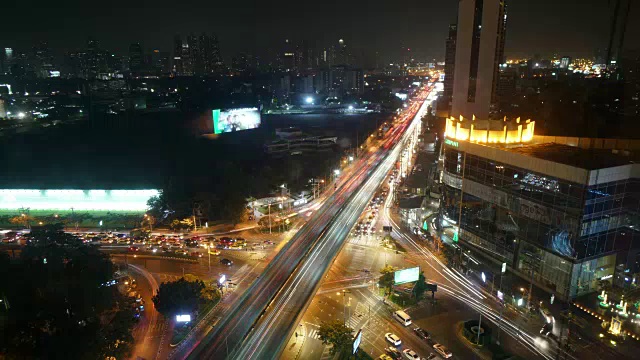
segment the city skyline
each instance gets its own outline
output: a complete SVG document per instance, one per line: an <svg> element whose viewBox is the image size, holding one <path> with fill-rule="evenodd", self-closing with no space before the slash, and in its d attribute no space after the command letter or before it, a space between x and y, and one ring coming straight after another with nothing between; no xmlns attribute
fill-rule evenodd
<svg viewBox="0 0 640 360"><path fill-rule="evenodd" d="M17 5L4 11L13 15L6 19L6 26L16 30L0 34L0 45L4 47L29 48L32 43L47 41L56 56L86 47L87 37L93 37L100 41L104 48L119 54L126 54L131 43L140 43L144 49L157 49L170 52L175 34L216 34L220 41L221 54L225 62L230 62L232 57L243 52L267 58L273 54L269 51L286 39L296 42L307 41L321 48L343 39L354 50L373 57L377 51L386 60L407 57L444 59L445 48L442 41L447 37L448 25L456 22L457 2L427 3L414 2L399 10L384 2L371 7L357 2L343 5L338 11L318 6L296 4L286 1L272 7L278 10L262 9L260 3L246 10L232 4L210 9L185 3L179 10L169 8L170 3L154 3L153 7L137 7L118 2L107 12L78 3L49 8L44 5L33 10ZM568 2L544 0L535 3L507 2L509 30L506 40L505 53L507 57L566 55L574 57L590 57L606 49L610 23L608 6L605 1L589 0L591 6L576 8ZM626 48L638 47L634 40L640 32L640 26L631 21L627 27ZM58 26L57 21L73 20L73 26ZM636 7L631 9L630 19L640 10Z"/></svg>

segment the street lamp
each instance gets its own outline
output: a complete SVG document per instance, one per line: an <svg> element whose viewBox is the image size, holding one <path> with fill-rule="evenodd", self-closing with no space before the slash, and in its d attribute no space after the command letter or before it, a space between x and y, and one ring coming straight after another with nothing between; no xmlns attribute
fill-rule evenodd
<svg viewBox="0 0 640 360"><path fill-rule="evenodd" d="M308 104L313 104L313 102L314 102L312 97L311 96L307 96L309 97L306 97L305 102Z"/></svg>
<svg viewBox="0 0 640 360"><path fill-rule="evenodd" d="M211 255L210 250L211 244L207 244L206 247L208 255L208 266L210 272L211 268L210 255Z"/></svg>

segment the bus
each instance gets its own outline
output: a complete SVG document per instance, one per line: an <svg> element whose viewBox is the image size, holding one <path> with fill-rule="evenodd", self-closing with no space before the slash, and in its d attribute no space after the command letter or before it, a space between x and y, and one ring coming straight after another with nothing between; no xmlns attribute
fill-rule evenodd
<svg viewBox="0 0 640 360"><path fill-rule="evenodd" d="M402 310L398 310L393 313L393 317L405 326L407 326L411 325L412 321L411 322L411 317L403 311Z"/></svg>

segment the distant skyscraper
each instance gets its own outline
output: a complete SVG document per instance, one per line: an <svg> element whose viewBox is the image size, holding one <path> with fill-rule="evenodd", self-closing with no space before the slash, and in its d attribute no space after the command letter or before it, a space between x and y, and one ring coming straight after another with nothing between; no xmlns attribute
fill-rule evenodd
<svg viewBox="0 0 640 360"><path fill-rule="evenodd" d="M567 69L569 65L571 62L571 58L567 56L565 56L561 58L560 63L560 68Z"/></svg>
<svg viewBox="0 0 640 360"><path fill-rule="evenodd" d="M183 75L184 70L182 58L182 53L183 43L179 34L174 37L173 58L173 71L174 75L181 76Z"/></svg>
<svg viewBox="0 0 640 360"><path fill-rule="evenodd" d="M182 75L185 76L192 76L194 73L193 66L193 62L191 53L190 48L188 43L183 42L182 45L181 55L183 72Z"/></svg>
<svg viewBox="0 0 640 360"><path fill-rule="evenodd" d="M285 71L294 71L296 68L296 56L295 49L293 45L288 38L286 39L283 47L282 54L282 69Z"/></svg>
<svg viewBox="0 0 640 360"><path fill-rule="evenodd" d="M151 67L156 74L167 74L170 70L169 53L161 51L157 49L154 49L151 54Z"/></svg>
<svg viewBox="0 0 640 360"><path fill-rule="evenodd" d="M250 70L251 66L251 56L243 52L241 52L235 57L233 57L232 62L232 70L236 72L246 72Z"/></svg>
<svg viewBox="0 0 640 360"><path fill-rule="evenodd" d="M338 44L336 48L336 54L335 65L348 65L350 64L349 53L347 49L347 45L346 45L344 40L343 39L339 39Z"/></svg>
<svg viewBox="0 0 640 360"><path fill-rule="evenodd" d="M456 48L457 28L457 24L451 24L449 27L449 34L446 41L445 58L445 68L444 89L443 100L446 104L447 110L447 116L451 112L454 78L455 62Z"/></svg>
<svg viewBox="0 0 640 360"><path fill-rule="evenodd" d="M101 53L99 43L97 39L89 38L87 42L87 46L86 59L83 64L83 77L87 79L93 79L97 76L101 69Z"/></svg>
<svg viewBox="0 0 640 360"><path fill-rule="evenodd" d="M490 115L490 107L495 100L497 84L499 76L499 64L504 61L504 48L506 25L506 9L504 0L460 0L458 14L454 77L451 115L455 117L462 116L470 119L473 115L481 119L488 119Z"/></svg>
<svg viewBox="0 0 640 360"><path fill-rule="evenodd" d="M140 43L134 43L129 46L129 69L132 74L136 75L140 75L143 69L143 63L144 65L143 56L143 51Z"/></svg>
<svg viewBox="0 0 640 360"><path fill-rule="evenodd" d="M14 51L12 48L8 47L3 49L5 50L2 53L2 73L6 74L10 74L11 72L11 67L14 63Z"/></svg>
<svg viewBox="0 0 640 360"><path fill-rule="evenodd" d="M213 73L221 73L224 69L224 64L221 55L218 39L216 35L212 35L210 41L210 49L209 47L210 54L209 58L210 64L210 71Z"/></svg>
<svg viewBox="0 0 640 360"><path fill-rule="evenodd" d="M192 34L187 37L188 52L193 74L198 75L203 75L205 72L205 53L204 49L205 45L205 35L197 36Z"/></svg>
<svg viewBox="0 0 640 360"><path fill-rule="evenodd" d="M47 41L40 41L37 45L33 47L33 64L32 62L33 69L37 77L44 78L51 76L51 71L54 71L53 58L50 51Z"/></svg>

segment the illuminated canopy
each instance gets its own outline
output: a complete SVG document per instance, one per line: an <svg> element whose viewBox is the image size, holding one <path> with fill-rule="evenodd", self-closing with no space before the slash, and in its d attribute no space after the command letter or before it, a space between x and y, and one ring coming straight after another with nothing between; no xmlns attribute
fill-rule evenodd
<svg viewBox="0 0 640 360"><path fill-rule="evenodd" d="M21 189L0 189L0 210L17 210L21 209L40 210L73 210L77 211L88 210L119 211L147 211L147 201L153 196L159 195L159 190L43 190Z"/></svg>
<svg viewBox="0 0 640 360"><path fill-rule="evenodd" d="M474 117L470 120L464 119L461 115L460 118L451 117L447 118L446 123L445 136L450 139L455 140L468 141L478 143L518 143L529 142L533 139L535 126L535 121L528 120L521 122L519 117L515 121L507 120L506 117L502 120L478 120Z"/></svg>

